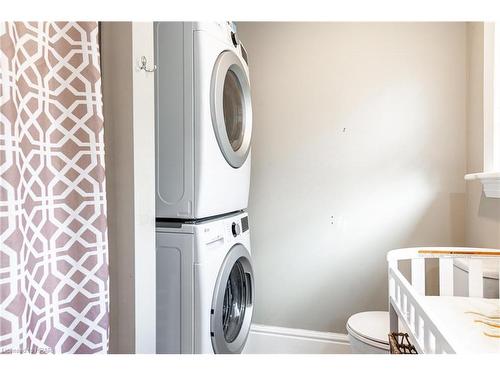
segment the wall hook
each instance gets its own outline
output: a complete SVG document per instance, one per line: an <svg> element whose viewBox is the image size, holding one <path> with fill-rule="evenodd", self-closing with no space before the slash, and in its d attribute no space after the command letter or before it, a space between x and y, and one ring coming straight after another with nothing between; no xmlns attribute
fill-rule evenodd
<svg viewBox="0 0 500 375"><path fill-rule="evenodd" d="M157 70L157 66L155 65L154 64L152 69L147 68L147 58L144 56L142 56L140 60L139 70L143 70L147 72L153 72Z"/></svg>

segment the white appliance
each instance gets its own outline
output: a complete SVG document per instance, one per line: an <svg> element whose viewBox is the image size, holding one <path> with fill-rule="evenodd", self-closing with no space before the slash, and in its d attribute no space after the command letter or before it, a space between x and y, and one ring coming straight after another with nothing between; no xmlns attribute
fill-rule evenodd
<svg viewBox="0 0 500 375"><path fill-rule="evenodd" d="M246 51L238 39L234 24L227 22L193 23L171 22L156 22L154 26L156 71L155 78L156 145L156 217L161 218L204 218L245 209L248 203L250 176L250 156L252 125L252 114L249 77Z"/></svg>
<svg viewBox="0 0 500 375"><path fill-rule="evenodd" d="M249 226L247 212L202 221L188 222L175 221L158 223L156 231L157 249L157 299L157 329L156 333L157 353L240 353L243 349L247 339L253 314L254 284L250 246Z"/></svg>

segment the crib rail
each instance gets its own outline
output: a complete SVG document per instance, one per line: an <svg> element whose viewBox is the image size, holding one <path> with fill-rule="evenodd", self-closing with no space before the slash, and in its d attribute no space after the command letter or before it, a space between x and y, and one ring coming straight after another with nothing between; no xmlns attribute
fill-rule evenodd
<svg viewBox="0 0 500 375"><path fill-rule="evenodd" d="M483 297L483 259L497 259L500 267L500 249L478 249L458 247L431 247L427 248L410 248L393 250L388 253L387 258L389 265L396 264L400 260L411 260L411 285L420 293L425 295L425 258L439 258L439 294L442 296L452 296L454 288L453 267L453 262L455 258L465 258L469 259L469 270L468 275L469 283L469 297Z"/></svg>
<svg viewBox="0 0 500 375"><path fill-rule="evenodd" d="M423 298L425 294L425 258L439 258L439 296L453 296L454 291L453 262L456 257L469 259L469 297L483 297L483 260L488 258L497 259L500 267L500 249L483 249L430 247L432 248L409 248L390 251L387 256L389 284L389 304L391 331L398 331L398 322L403 323L402 329L409 334L410 339L420 353L455 353L454 349L446 339L447 334L436 327L432 313L425 309L426 302ZM398 267L399 260L411 260L411 283L403 276Z"/></svg>
<svg viewBox="0 0 500 375"><path fill-rule="evenodd" d="M391 331L397 331L400 329L393 324L399 320L403 325L402 330L408 334L411 342L416 348L419 353L430 353L435 354L454 353L453 349L446 339L445 335L436 327L433 320L423 307L424 302L399 271L393 268L389 268L389 295L390 309Z"/></svg>

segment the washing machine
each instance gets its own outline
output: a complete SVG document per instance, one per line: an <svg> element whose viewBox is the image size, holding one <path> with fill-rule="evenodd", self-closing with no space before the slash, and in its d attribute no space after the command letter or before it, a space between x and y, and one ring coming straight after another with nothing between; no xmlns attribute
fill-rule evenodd
<svg viewBox="0 0 500 375"><path fill-rule="evenodd" d="M155 75L156 169L156 217L161 218L176 218L193 219L204 218L245 209L248 205L250 174L252 119L249 73L246 51L238 38L234 24L229 22L184 23L180 22L158 22L154 24L155 61L157 68Z"/></svg>
<svg viewBox="0 0 500 375"><path fill-rule="evenodd" d="M156 235L157 246L156 293L156 346L157 353L168 353L172 354L185 353L240 353L243 349L248 336L252 319L254 298L254 280L250 247L249 225L247 212L240 213L199 221L187 222L175 221L158 223Z"/></svg>

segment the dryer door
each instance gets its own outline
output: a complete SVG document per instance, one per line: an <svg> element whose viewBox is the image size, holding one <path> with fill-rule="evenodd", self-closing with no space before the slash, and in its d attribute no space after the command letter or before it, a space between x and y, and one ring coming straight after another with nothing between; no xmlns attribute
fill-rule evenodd
<svg viewBox="0 0 500 375"><path fill-rule="evenodd" d="M254 287L254 281L250 255L246 248L240 244L236 244L231 249L227 255L220 270L217 281L212 302L211 319L211 333L212 345L215 353L230 354L241 353L247 340L253 313Z"/></svg>
<svg viewBox="0 0 500 375"><path fill-rule="evenodd" d="M212 76L211 87L211 107L212 121L215 133L220 149L226 160L233 168L238 168L242 166L246 159L250 150L252 126L252 112L249 79L241 59L234 52L226 50L220 54L215 64Z"/></svg>

